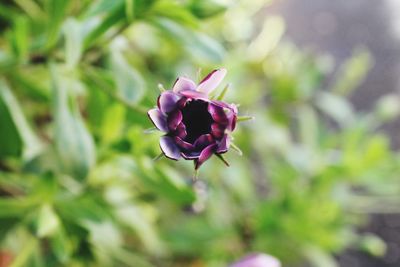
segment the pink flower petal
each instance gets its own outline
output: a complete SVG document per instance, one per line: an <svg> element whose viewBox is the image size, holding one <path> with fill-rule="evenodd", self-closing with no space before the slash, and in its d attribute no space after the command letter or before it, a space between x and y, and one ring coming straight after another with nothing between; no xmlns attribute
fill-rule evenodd
<svg viewBox="0 0 400 267"><path fill-rule="evenodd" d="M229 131L233 131L235 129L236 125L237 118L236 114L228 114L228 119L229 121L228 125L228 129Z"/></svg>
<svg viewBox="0 0 400 267"><path fill-rule="evenodd" d="M243 258L237 262L229 266L230 267L281 267L280 261L276 259L276 258L266 254L260 253L256 254L252 254L247 256Z"/></svg>
<svg viewBox="0 0 400 267"><path fill-rule="evenodd" d="M182 139L183 139L187 136L186 127L184 124L185 123L180 123L177 127L175 133L175 135L181 138Z"/></svg>
<svg viewBox="0 0 400 267"><path fill-rule="evenodd" d="M189 150L193 150L196 148L193 145L183 140L179 137L175 137L174 139L176 144L183 149Z"/></svg>
<svg viewBox="0 0 400 267"><path fill-rule="evenodd" d="M174 160L178 160L181 156L179 147L177 146L172 138L167 136L164 136L160 138L160 147L162 151L166 157Z"/></svg>
<svg viewBox="0 0 400 267"><path fill-rule="evenodd" d="M179 93L184 96L189 98L198 99L202 100L207 101L209 100L207 95L201 92L189 90L184 90L186 91L180 91Z"/></svg>
<svg viewBox="0 0 400 267"><path fill-rule="evenodd" d="M166 118L159 109L155 108L148 111L148 115L153 124L160 130L164 132L168 132L167 118L166 120Z"/></svg>
<svg viewBox="0 0 400 267"><path fill-rule="evenodd" d="M202 80L197 88L197 91L207 94L211 93L221 82L225 76L227 72L227 70L223 68L221 69L215 70L210 73Z"/></svg>
<svg viewBox="0 0 400 267"><path fill-rule="evenodd" d="M191 80L187 78L183 77L179 77L175 82L173 86L173 92L177 93L181 91L188 90L196 90L196 84Z"/></svg>
<svg viewBox="0 0 400 267"><path fill-rule="evenodd" d="M175 131L177 128L179 124L181 124L183 118L182 114L180 110L176 110L169 114L169 115L167 119L168 125L169 130L171 131Z"/></svg>
<svg viewBox="0 0 400 267"><path fill-rule="evenodd" d="M231 104L229 104L225 102L217 100L213 100L212 103L220 107L232 109L232 108Z"/></svg>
<svg viewBox="0 0 400 267"><path fill-rule="evenodd" d="M216 151L219 155L220 154L227 152L230 146L230 140L231 140L229 136L226 133L221 140Z"/></svg>
<svg viewBox="0 0 400 267"><path fill-rule="evenodd" d="M217 139L219 139L223 137L224 136L224 132L226 128L226 127L217 123L213 123L211 126L211 132L213 136Z"/></svg>
<svg viewBox="0 0 400 267"><path fill-rule="evenodd" d="M214 139L211 134L204 134L197 138L198 139L194 142L194 146L195 146L197 150L201 150L212 143L214 143Z"/></svg>
<svg viewBox="0 0 400 267"><path fill-rule="evenodd" d="M177 108L182 109L185 107L189 99L183 96L178 101L176 105L177 105Z"/></svg>
<svg viewBox="0 0 400 267"><path fill-rule="evenodd" d="M224 125L228 125L229 121L229 120L225 112L223 107L218 106L213 103L209 103L208 107L208 111L211 115L214 121L220 124Z"/></svg>
<svg viewBox="0 0 400 267"><path fill-rule="evenodd" d="M212 144L203 149L202 151L199 156L199 157L196 162L195 167L196 170L207 160L214 154L216 147L217 149L217 144Z"/></svg>

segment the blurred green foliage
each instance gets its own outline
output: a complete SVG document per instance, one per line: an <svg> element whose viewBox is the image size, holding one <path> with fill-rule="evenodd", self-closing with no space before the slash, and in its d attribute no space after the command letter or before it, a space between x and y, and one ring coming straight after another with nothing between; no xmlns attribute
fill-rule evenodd
<svg viewBox="0 0 400 267"><path fill-rule="evenodd" d="M12 266L226 266L246 253L253 251L265 252L280 258L285 266L299 266L306 261L317 267L337 266L333 257L347 247L354 247L376 256L384 254L385 246L379 238L371 234L361 235L357 229L366 222L368 213L399 211L399 153L390 149L390 138L379 130L381 125L399 114L399 98L394 95L383 96L372 110L356 111L348 99L351 92L361 84L372 62L368 52L360 48L342 65L336 67L330 55L315 56L300 50L282 37L286 28L281 17L265 16L265 8L271 1L259 0L218 1L214 0L96 0L1 0L0 11L0 254L12 256ZM159 153L158 134L145 134L145 129L152 127L145 112L154 105L160 82L169 88L178 74L195 77L199 67L206 72L221 65L229 70L226 80L233 84L227 94L227 101L239 103L241 115L253 115L257 120L240 124L234 140L243 150L243 157L229 152L230 168L226 168L216 159L207 162L200 172L200 182L191 184L192 166L189 162L152 161Z"/></svg>

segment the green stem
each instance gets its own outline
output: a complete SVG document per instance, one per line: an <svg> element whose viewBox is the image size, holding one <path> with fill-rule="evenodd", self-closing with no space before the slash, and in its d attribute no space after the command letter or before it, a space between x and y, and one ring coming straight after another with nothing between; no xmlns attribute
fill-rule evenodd
<svg viewBox="0 0 400 267"><path fill-rule="evenodd" d="M239 147L232 142L231 143L230 145L232 148L233 149L241 156L243 155L243 153Z"/></svg>
<svg viewBox="0 0 400 267"><path fill-rule="evenodd" d="M217 100L222 101L225 96L225 95L228 90L230 86L230 84L227 84L216 99Z"/></svg>
<svg viewBox="0 0 400 267"><path fill-rule="evenodd" d="M218 154L215 155L228 167L231 165L226 161L222 155Z"/></svg>
<svg viewBox="0 0 400 267"><path fill-rule="evenodd" d="M252 120L256 119L252 116L238 116L237 118L237 122L242 122Z"/></svg>

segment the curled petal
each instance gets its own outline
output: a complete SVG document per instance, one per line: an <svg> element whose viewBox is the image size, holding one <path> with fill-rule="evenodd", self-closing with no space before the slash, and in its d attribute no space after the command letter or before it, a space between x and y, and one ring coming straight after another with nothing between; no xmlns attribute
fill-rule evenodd
<svg viewBox="0 0 400 267"><path fill-rule="evenodd" d="M217 144L211 144L201 151L201 152L198 159L197 160L195 165L195 169L197 169L207 160L212 156L215 151L216 147L217 149Z"/></svg>
<svg viewBox="0 0 400 267"><path fill-rule="evenodd" d="M182 114L180 110L175 110L168 116L167 120L168 124L168 128L172 131L175 131L177 128L179 124L181 124L183 118Z"/></svg>
<svg viewBox="0 0 400 267"><path fill-rule="evenodd" d="M201 92L190 90L186 90L184 91L180 91L179 93L184 96L189 98L198 99L206 101L208 101L208 96L205 94Z"/></svg>
<svg viewBox="0 0 400 267"><path fill-rule="evenodd" d="M228 119L229 121L228 126L228 130L232 131L234 130L236 126L237 116L236 114L228 114Z"/></svg>
<svg viewBox="0 0 400 267"><path fill-rule="evenodd" d="M230 137L226 134L225 134L218 145L218 147L216 151L219 155L220 154L227 152L229 148L230 144Z"/></svg>
<svg viewBox="0 0 400 267"><path fill-rule="evenodd" d="M217 139L219 139L223 137L224 135L225 130L226 126L225 128L224 126L217 123L213 123L211 126L211 132L213 136Z"/></svg>
<svg viewBox="0 0 400 267"><path fill-rule="evenodd" d="M169 158L174 160L178 160L181 156L179 147L177 146L172 138L167 136L164 136L160 138L160 147L165 156Z"/></svg>
<svg viewBox="0 0 400 267"><path fill-rule="evenodd" d="M186 127L184 124L185 123L180 123L177 127L175 131L175 135L181 138L182 139L183 139L187 136Z"/></svg>
<svg viewBox="0 0 400 267"><path fill-rule="evenodd" d="M160 130L164 132L168 132L167 118L166 120L166 118L159 109L155 108L148 111L148 115L153 124Z"/></svg>
<svg viewBox="0 0 400 267"><path fill-rule="evenodd" d="M168 113L175 109L177 105L176 104L180 98L180 96L170 91L165 91L159 96L158 101L158 106L160 110L164 113Z"/></svg>
<svg viewBox="0 0 400 267"><path fill-rule="evenodd" d="M179 137L175 137L174 139L177 145L183 149L188 150L193 150L195 149L194 145L191 144L183 140Z"/></svg>
<svg viewBox="0 0 400 267"><path fill-rule="evenodd" d="M221 68L223 69L220 69L214 70L210 73L202 80L197 88L197 91L202 92L206 94L208 94L214 90L221 82L225 76L227 72L226 69Z"/></svg>
<svg viewBox="0 0 400 267"><path fill-rule="evenodd" d="M234 130L236 126L237 114L237 109L236 105L232 104L230 104L220 101L212 101L209 105L208 109L214 120L219 123L223 125L227 125L228 130L232 131Z"/></svg>
<svg viewBox="0 0 400 267"><path fill-rule="evenodd" d="M236 105L235 104L231 104L230 106L232 109L235 115L239 114L238 113L238 109Z"/></svg>
<svg viewBox="0 0 400 267"><path fill-rule="evenodd" d="M238 113L238 110L236 105L234 104L230 104L222 101L216 100L212 100L214 101L210 101L214 104L223 108L226 108L230 110L236 114Z"/></svg>
<svg viewBox="0 0 400 267"><path fill-rule="evenodd" d="M176 105L178 107L176 108L183 109L185 107L189 99L185 97L181 97L178 101Z"/></svg>
<svg viewBox="0 0 400 267"><path fill-rule="evenodd" d="M229 122L229 120L223 108L212 103L209 103L208 107L208 111L211 115L214 121L220 124L227 125Z"/></svg>
<svg viewBox="0 0 400 267"><path fill-rule="evenodd" d="M197 150L201 150L212 143L214 143L214 139L211 134L204 134L197 138L198 139L194 142L194 146L195 146Z"/></svg>
<svg viewBox="0 0 400 267"><path fill-rule="evenodd" d="M184 159L189 160L198 159L200 155L200 151L190 151L186 152L182 152L181 154Z"/></svg>
<svg viewBox="0 0 400 267"><path fill-rule="evenodd" d="M196 90L196 84L191 80L187 78L183 77L179 77L175 82L173 86L173 92L177 93L181 91L188 90Z"/></svg>
<svg viewBox="0 0 400 267"><path fill-rule="evenodd" d="M236 126L238 110L236 105L234 104L229 105L231 106L232 113L229 113L228 115L229 123L228 127L230 131L232 131L234 130Z"/></svg>
<svg viewBox="0 0 400 267"><path fill-rule="evenodd" d="M217 106L224 108L227 108L232 109L232 105L222 101L216 100L214 100L211 102Z"/></svg>

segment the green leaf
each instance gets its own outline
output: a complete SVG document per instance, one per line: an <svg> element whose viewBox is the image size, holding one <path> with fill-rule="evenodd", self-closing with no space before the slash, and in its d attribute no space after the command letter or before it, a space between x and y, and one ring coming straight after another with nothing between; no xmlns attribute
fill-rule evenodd
<svg viewBox="0 0 400 267"><path fill-rule="evenodd" d="M65 23L63 29L65 37L65 50L66 64L71 70L78 64L80 59L82 55L83 43L83 35L81 25L78 21L73 18L69 18Z"/></svg>
<svg viewBox="0 0 400 267"><path fill-rule="evenodd" d="M0 5L0 18L10 21L11 21L16 17L19 15L19 11L16 7L12 6L4 5Z"/></svg>
<svg viewBox="0 0 400 267"><path fill-rule="evenodd" d="M0 80L0 114L3 114L0 118L0 157L5 156L17 156L21 154L24 160L28 161L40 153L42 149L42 145L40 141L32 131L28 124L18 102L4 81Z"/></svg>
<svg viewBox="0 0 400 267"><path fill-rule="evenodd" d="M10 266L11 267L20 267L27 266L27 264L30 260L35 251L35 250L39 245L38 241L33 236L29 236L21 248L18 252L18 254L13 260Z"/></svg>
<svg viewBox="0 0 400 267"><path fill-rule="evenodd" d="M180 24L176 22L169 19L163 18L159 18L152 20L153 24L162 30L164 34L170 35L170 38L184 46L188 54L194 57L198 60L202 61L206 60L214 63L222 61L224 57L225 53L224 47L215 40L208 36L200 32L193 31L186 28Z"/></svg>
<svg viewBox="0 0 400 267"><path fill-rule="evenodd" d="M355 120L353 107L347 99L341 97L328 92L319 92L317 95L316 102L315 102L319 109L332 118L339 124L342 126L348 126L352 124Z"/></svg>
<svg viewBox="0 0 400 267"><path fill-rule="evenodd" d="M49 15L47 23L47 35L46 48L48 49L55 45L60 35L61 31L61 26L67 11L70 1L71 0L48 0L46 7L47 14Z"/></svg>
<svg viewBox="0 0 400 267"><path fill-rule="evenodd" d="M119 88L115 88L114 78L111 71L101 69L97 68L88 68L85 70L87 77L86 75L88 85L96 90L104 92L111 101L117 101L129 108L132 112L128 116L130 119L138 117L143 118L142 114L146 114L149 108L141 106L137 104L133 104L126 99L124 97L120 92ZM148 122L148 119L142 120ZM103 112L99 114L102 115Z"/></svg>
<svg viewBox="0 0 400 267"><path fill-rule="evenodd" d="M53 209L49 204L44 204L40 209L37 224L37 233L38 237L42 238L51 236L58 230L60 223L60 221L57 215Z"/></svg>
<svg viewBox="0 0 400 267"><path fill-rule="evenodd" d="M14 1L16 4L18 6L29 16L34 19L37 20L43 19L45 16L45 14L39 5L33 0L14 0Z"/></svg>
<svg viewBox="0 0 400 267"><path fill-rule="evenodd" d="M84 222L85 228L89 230L90 236L90 242L95 248L96 255L102 263L103 266L109 266L109 264L113 255L119 251L122 245L123 240L122 235L119 228L111 221L105 221L99 222L88 221Z"/></svg>
<svg viewBox="0 0 400 267"><path fill-rule="evenodd" d="M262 26L262 30L258 36L253 40L249 46L248 51L248 56L250 60L257 61L261 61L270 54L280 41L285 31L285 23L283 19L279 16L267 16L264 21Z"/></svg>
<svg viewBox="0 0 400 267"><path fill-rule="evenodd" d="M86 128L79 112L77 105L76 100L68 97L68 80L63 80L58 72L55 65L51 65L50 69L52 77L53 105L55 122L54 133L56 148L61 165L65 172L81 179L85 178L95 162L95 147L92 137ZM68 105L72 103L72 108Z"/></svg>
<svg viewBox="0 0 400 267"><path fill-rule="evenodd" d="M9 231L19 222L19 219L15 218L1 218L0 229L0 240L3 240L6 236ZM1 259L1 255L0 257Z"/></svg>
<svg viewBox="0 0 400 267"><path fill-rule="evenodd" d="M135 265L143 267L154 267L154 264L150 263L145 257L143 254L135 253L134 254L131 250L127 250L121 249L120 250L116 252L114 256L117 259L129 267L134 261Z"/></svg>
<svg viewBox="0 0 400 267"><path fill-rule="evenodd" d="M134 69L124 58L121 52L114 48L111 53L110 66L115 78L116 84L118 89L117 94L120 97L126 102L130 104L137 104L142 98L144 94L144 81L139 72Z"/></svg>
<svg viewBox="0 0 400 267"><path fill-rule="evenodd" d="M135 0L125 0L125 8L126 16L128 20L128 21L132 21L134 19L135 13Z"/></svg>
<svg viewBox="0 0 400 267"><path fill-rule="evenodd" d="M302 143L303 143L311 148L315 148L317 146L318 138L318 118L314 110L308 106L304 105L299 108L298 112L299 128L300 136Z"/></svg>
<svg viewBox="0 0 400 267"><path fill-rule="evenodd" d="M22 152L23 143L20 136L17 128L13 120L12 113L10 112L8 104L3 101L3 95L0 100L0 114L2 114L0 118L0 159L9 156L19 156ZM1 86L5 84L0 84L0 93L4 94L3 90Z"/></svg>
<svg viewBox="0 0 400 267"><path fill-rule="evenodd" d="M194 15L200 18L206 18L214 16L219 14L223 12L227 8L227 4L224 4L220 2L222 1L212 0L204 0L200 1L196 0L191 0L189 6L190 9Z"/></svg>
<svg viewBox="0 0 400 267"><path fill-rule="evenodd" d="M377 235L371 234L366 234L361 237L360 244L361 249L371 255L375 257L382 257L385 255L387 248L384 240L383 240L379 237Z"/></svg>
<svg viewBox="0 0 400 267"><path fill-rule="evenodd" d="M318 267L322 266L327 267L337 267L339 266L333 256L332 256L327 252L318 247L310 246L304 248L306 257L307 257L313 267Z"/></svg>
<svg viewBox="0 0 400 267"><path fill-rule="evenodd" d="M26 62L29 52L29 25L30 25L28 20L27 17L21 16L17 16L14 21L13 34L13 44L15 52L15 53L21 62Z"/></svg>
<svg viewBox="0 0 400 267"><path fill-rule="evenodd" d="M155 228L153 224L148 217L146 213L146 207L136 207L132 205L128 205L130 206L121 207L116 210L116 216L121 222L129 227L137 233L146 248L150 251L155 254L162 254L165 249L159 238Z"/></svg>
<svg viewBox="0 0 400 267"><path fill-rule="evenodd" d="M389 120L396 119L400 114L400 98L397 93L393 93L391 94L385 95L378 99L377 103L376 104L374 112L378 120L385 122Z"/></svg>
<svg viewBox="0 0 400 267"><path fill-rule="evenodd" d="M357 48L353 53L352 57L345 61L340 68L339 73L336 79L337 82L333 85L332 90L334 92L341 95L348 95L358 87L364 80L367 74L372 67L373 61L369 52L364 48Z"/></svg>
<svg viewBox="0 0 400 267"><path fill-rule="evenodd" d="M66 264L70 258L72 254L73 250L73 245L71 241L69 239L63 227L59 226L57 231L53 234L51 239L50 240L51 247L53 251L57 258L61 263Z"/></svg>
<svg viewBox="0 0 400 267"><path fill-rule="evenodd" d="M109 13L107 15L92 31L87 34L84 40L84 49L87 49L91 47L96 41L113 27L119 25L123 22L126 22L125 11L123 3L117 6Z"/></svg>
<svg viewBox="0 0 400 267"><path fill-rule="evenodd" d="M70 221L74 221L81 226L85 226L86 221L97 222L101 222L109 218L109 206L105 203L103 199L100 198L92 191L79 198L71 198L61 202L57 202L57 209L60 214L60 217L65 218Z"/></svg>
<svg viewBox="0 0 400 267"><path fill-rule="evenodd" d="M98 1L94 1L94 4L92 4L84 16L87 17L95 16L100 14L110 12L121 6L124 2L124 0L112 0L114 1L106 0L100 0Z"/></svg>
<svg viewBox="0 0 400 267"><path fill-rule="evenodd" d="M16 198L0 198L0 218L22 217L24 217L31 209L37 205L37 201L35 199L24 197L20 197Z"/></svg>
<svg viewBox="0 0 400 267"><path fill-rule="evenodd" d="M190 204L194 202L195 198L194 192L187 185L177 172L173 169L163 165L163 168L156 166L155 168L154 165L151 169L141 170L138 176L145 185L160 196L162 196L169 200L181 205ZM155 176L158 179L154 179Z"/></svg>
<svg viewBox="0 0 400 267"><path fill-rule="evenodd" d="M36 103L48 103L50 100L50 91L48 87L49 80L48 73L48 69L44 66L32 66L30 67L25 67L22 69L14 71L10 75L12 80L12 84L19 89L19 93L25 97Z"/></svg>
<svg viewBox="0 0 400 267"><path fill-rule="evenodd" d="M165 17L170 19L182 25L191 27L196 28L198 27L198 23L197 18L192 15L189 10L182 5L176 2L168 0L159 0L152 6L151 10L151 14L156 17Z"/></svg>
<svg viewBox="0 0 400 267"><path fill-rule="evenodd" d="M108 108L105 114L102 124L101 132L102 136L102 141L107 144L111 143L119 138L120 138L124 124L125 115L126 111L122 105L118 104L113 104L112 106Z"/></svg>

